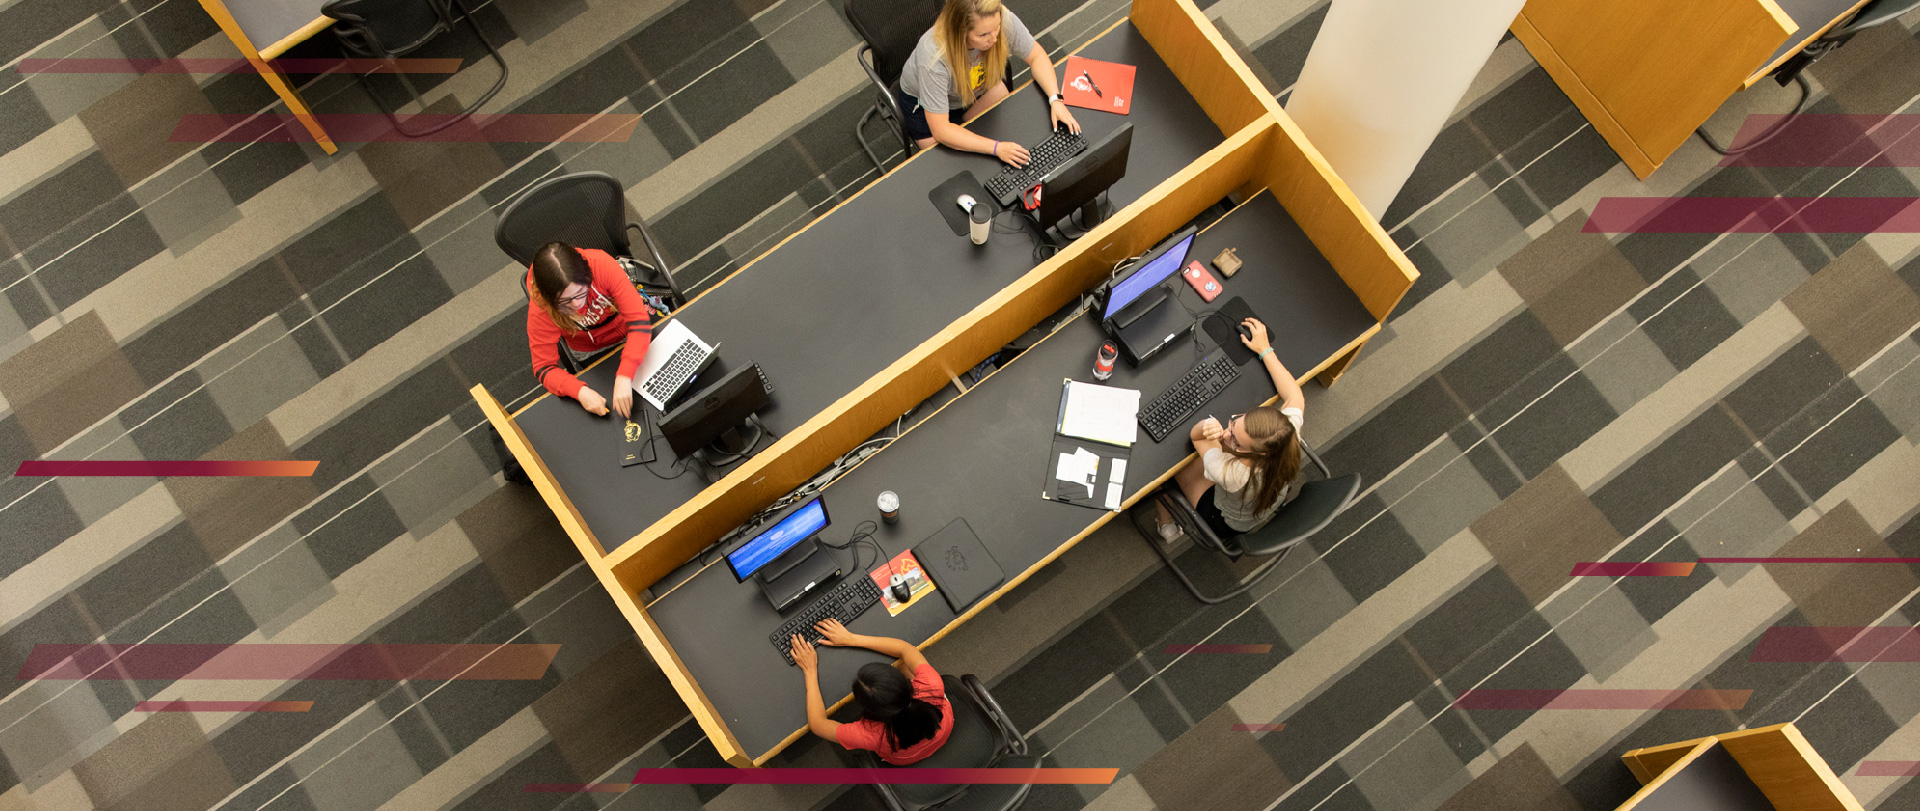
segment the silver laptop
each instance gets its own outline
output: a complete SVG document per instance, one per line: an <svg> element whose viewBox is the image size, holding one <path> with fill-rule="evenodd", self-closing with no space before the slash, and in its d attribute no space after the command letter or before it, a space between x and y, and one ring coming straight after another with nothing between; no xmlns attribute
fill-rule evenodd
<svg viewBox="0 0 1920 811"><path fill-rule="evenodd" d="M652 338L646 354L634 378L637 393L658 411L667 412L666 404L697 374L713 361L716 347L703 342L678 320L674 318Z"/></svg>

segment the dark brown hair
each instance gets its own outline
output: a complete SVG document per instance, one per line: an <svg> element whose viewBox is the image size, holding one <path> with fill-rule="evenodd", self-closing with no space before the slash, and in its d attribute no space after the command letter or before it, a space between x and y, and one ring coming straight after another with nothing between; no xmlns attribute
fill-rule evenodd
<svg viewBox="0 0 1920 811"><path fill-rule="evenodd" d="M1247 462L1251 469L1251 481L1258 485L1249 506L1255 514L1263 513L1277 502L1287 486L1298 475L1301 465L1300 441L1291 421L1274 406L1262 406L1243 415L1243 425L1251 441L1251 447L1243 450L1221 449Z"/></svg>
<svg viewBox="0 0 1920 811"><path fill-rule="evenodd" d="M863 717L881 722L894 749L906 749L931 738L937 733L943 718L941 708L914 696L912 682L891 665L875 662L863 666L858 672L853 685L853 697L861 709Z"/></svg>
<svg viewBox="0 0 1920 811"><path fill-rule="evenodd" d="M563 242L550 242L538 250L530 268L537 300L552 321L566 333L577 333L582 326L577 315L564 311L559 303L560 296L571 283L591 286L592 278L590 266L577 250Z"/></svg>

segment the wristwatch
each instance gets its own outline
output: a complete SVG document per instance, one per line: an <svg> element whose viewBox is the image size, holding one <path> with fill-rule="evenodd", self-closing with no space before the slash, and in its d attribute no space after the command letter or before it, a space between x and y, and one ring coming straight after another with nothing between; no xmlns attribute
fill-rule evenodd
<svg viewBox="0 0 1920 811"><path fill-rule="evenodd" d="M1064 102L1065 100L1064 93L1056 93L1050 97L1050 101L1057 101Z"/></svg>

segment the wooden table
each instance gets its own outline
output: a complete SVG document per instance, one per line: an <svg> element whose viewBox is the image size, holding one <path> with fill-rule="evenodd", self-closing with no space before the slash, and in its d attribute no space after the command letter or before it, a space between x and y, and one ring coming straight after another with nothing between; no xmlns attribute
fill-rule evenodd
<svg viewBox="0 0 1920 811"><path fill-rule="evenodd" d="M1229 194L1250 199L1264 190L1332 271L1330 283L1350 290L1370 328L1361 329L1299 371L1330 381L1344 371L1414 283L1415 269L1191 0L1134 0L1128 20L1225 141L1138 196L1092 230L1036 266L999 283L999 290L912 346L891 347L897 357L658 521L638 537L603 546L528 434L483 386L470 391L644 645L725 760L739 767L761 765L786 743L761 735L745 745L682 657L682 648L708 641L681 635L671 639L649 611L643 592L670 590L662 581L756 512L807 481L902 414L1108 277L1117 260L1140 254ZM919 153L888 177L943 157L942 150ZM1029 567L1007 573L1009 589L1053 558L1051 554ZM1009 99L1010 103L1033 103L1024 89ZM755 274L765 255L735 275ZM860 466L888 464L886 451ZM834 225L834 211L808 229ZM921 214L918 207L896 211L896 218ZM702 305L698 298L683 311L692 312ZM907 273L909 268L887 268L880 272ZM922 190L917 206L929 205Z"/></svg>

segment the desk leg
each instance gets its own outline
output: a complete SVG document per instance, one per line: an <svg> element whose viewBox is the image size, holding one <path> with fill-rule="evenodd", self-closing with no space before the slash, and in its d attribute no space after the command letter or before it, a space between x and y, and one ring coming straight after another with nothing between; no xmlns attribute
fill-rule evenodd
<svg viewBox="0 0 1920 811"><path fill-rule="evenodd" d="M1330 387L1351 365L1368 343L1370 338L1358 343L1345 354L1336 359L1322 372L1316 377L1323 387Z"/></svg>
<svg viewBox="0 0 1920 811"><path fill-rule="evenodd" d="M289 81L279 71L266 61L255 58L250 60L260 72L262 77L288 106L295 117L306 129L320 147L328 154L335 154L339 149L325 131Z"/></svg>

